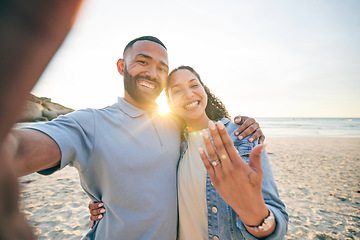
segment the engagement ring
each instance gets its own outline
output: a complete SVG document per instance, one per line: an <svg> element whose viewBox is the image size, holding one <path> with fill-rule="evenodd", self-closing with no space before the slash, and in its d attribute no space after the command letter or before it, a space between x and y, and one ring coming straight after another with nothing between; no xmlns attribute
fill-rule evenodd
<svg viewBox="0 0 360 240"><path fill-rule="evenodd" d="M215 166L221 163L220 159L217 159L213 161L210 163L214 166Z"/></svg>

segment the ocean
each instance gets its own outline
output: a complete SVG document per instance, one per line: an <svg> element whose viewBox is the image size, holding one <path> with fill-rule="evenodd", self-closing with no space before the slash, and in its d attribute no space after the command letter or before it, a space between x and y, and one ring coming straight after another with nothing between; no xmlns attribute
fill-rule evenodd
<svg viewBox="0 0 360 240"><path fill-rule="evenodd" d="M302 138L312 138L316 137L335 138L360 138L360 118L255 118L257 122L258 122L266 137L273 137ZM32 125L34 123L18 123L15 127L24 127Z"/></svg>
<svg viewBox="0 0 360 240"><path fill-rule="evenodd" d="M329 138L360 138L360 118L255 118L259 123L266 137L278 137L301 138L305 138L309 137L312 138L316 137Z"/></svg>

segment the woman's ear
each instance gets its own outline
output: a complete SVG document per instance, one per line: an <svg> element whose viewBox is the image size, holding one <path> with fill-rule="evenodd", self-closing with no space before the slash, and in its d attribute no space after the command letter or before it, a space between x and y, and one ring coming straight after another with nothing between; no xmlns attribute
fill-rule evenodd
<svg viewBox="0 0 360 240"><path fill-rule="evenodd" d="M119 59L117 62L117 68L119 73L123 76L124 74L125 65L124 64L124 59Z"/></svg>

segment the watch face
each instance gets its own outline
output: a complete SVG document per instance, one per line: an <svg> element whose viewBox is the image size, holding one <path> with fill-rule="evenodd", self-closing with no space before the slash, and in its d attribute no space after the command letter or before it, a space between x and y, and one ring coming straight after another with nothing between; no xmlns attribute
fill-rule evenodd
<svg viewBox="0 0 360 240"><path fill-rule="evenodd" d="M269 216L264 219L262 224L258 226L251 226L253 227L247 226L248 227L252 229L257 232L263 232L267 231L273 226L275 222L275 218L272 212L269 209Z"/></svg>
<svg viewBox="0 0 360 240"><path fill-rule="evenodd" d="M270 215L265 219L264 220L263 224L258 228L262 227L262 230L265 231L269 230L274 224L275 223L275 219L274 216L270 210Z"/></svg>

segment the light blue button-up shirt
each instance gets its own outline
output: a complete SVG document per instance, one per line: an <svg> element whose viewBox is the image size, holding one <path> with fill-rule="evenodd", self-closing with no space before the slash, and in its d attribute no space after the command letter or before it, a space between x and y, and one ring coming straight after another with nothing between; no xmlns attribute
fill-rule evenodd
<svg viewBox="0 0 360 240"><path fill-rule="evenodd" d="M50 136L59 145L61 152L61 169L67 165L73 166L78 169L82 187L89 197L95 201L102 201L107 211L102 220L97 222L94 228L90 230L83 239L175 239L177 232L177 202L176 169L179 156L180 136L179 127L174 119L169 116L162 116L155 113L151 116L130 104L120 97L116 104L102 109L92 109L80 110L47 123L34 125L31 128L41 131Z"/></svg>

